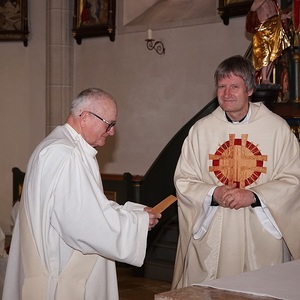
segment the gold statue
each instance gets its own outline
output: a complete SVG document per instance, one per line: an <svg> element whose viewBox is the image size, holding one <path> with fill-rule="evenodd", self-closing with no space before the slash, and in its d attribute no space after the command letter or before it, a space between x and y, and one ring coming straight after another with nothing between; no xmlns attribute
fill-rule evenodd
<svg viewBox="0 0 300 300"><path fill-rule="evenodd" d="M254 1L251 7L251 11L256 11L260 23L253 35L253 48L252 57L253 65L257 71L262 71L257 83L266 84L270 84L270 77L275 64L278 57L281 56L283 50L289 47L290 45L289 39L282 25L282 20L289 18L291 18L291 12L287 14L282 14L275 0L254 0Z"/></svg>

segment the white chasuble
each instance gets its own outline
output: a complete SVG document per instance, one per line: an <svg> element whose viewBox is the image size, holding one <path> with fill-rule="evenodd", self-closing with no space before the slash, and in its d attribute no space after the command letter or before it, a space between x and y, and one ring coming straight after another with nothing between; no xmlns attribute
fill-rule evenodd
<svg viewBox="0 0 300 300"><path fill-rule="evenodd" d="M236 125L227 121L224 111L219 107L210 115L200 120L191 128L188 136L184 142L174 177L178 201L179 226L180 232L172 288L178 288L225 276L258 269L263 267L281 263L287 260L300 258L300 167L299 144L286 121L270 111L261 103L250 103L251 116L248 123ZM236 183L241 189L248 189L257 194L262 204L262 207L247 207L236 210L219 206L210 206L212 191L215 186Z"/></svg>

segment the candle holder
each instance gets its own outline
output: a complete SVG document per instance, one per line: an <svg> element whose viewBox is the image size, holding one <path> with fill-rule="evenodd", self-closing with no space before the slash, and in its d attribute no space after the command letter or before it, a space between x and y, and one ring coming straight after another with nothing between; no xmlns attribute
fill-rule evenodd
<svg viewBox="0 0 300 300"><path fill-rule="evenodd" d="M146 41L146 45L149 50L153 50L153 49L160 55L165 54L165 50L164 45L161 41L156 41L155 43L155 40L151 38L149 38L144 41Z"/></svg>

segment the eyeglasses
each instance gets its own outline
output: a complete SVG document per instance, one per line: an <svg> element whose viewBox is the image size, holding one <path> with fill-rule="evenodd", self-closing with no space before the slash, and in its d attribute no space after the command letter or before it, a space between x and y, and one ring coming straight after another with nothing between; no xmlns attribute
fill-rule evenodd
<svg viewBox="0 0 300 300"><path fill-rule="evenodd" d="M110 122L107 121L101 117L94 113L90 111L87 112L89 113L96 117L106 124L108 125L106 129L106 132L109 132L111 128L112 128L116 125L116 121Z"/></svg>

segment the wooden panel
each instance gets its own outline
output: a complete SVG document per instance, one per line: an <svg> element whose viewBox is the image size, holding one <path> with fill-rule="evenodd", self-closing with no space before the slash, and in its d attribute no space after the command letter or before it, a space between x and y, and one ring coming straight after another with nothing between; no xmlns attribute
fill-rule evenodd
<svg viewBox="0 0 300 300"><path fill-rule="evenodd" d="M275 300L275 298L264 296L260 296L235 292L223 290L207 287L193 286L184 288L178 289L158 294L155 295L155 300L213 300L252 300L256 299L267 300Z"/></svg>
<svg viewBox="0 0 300 300"><path fill-rule="evenodd" d="M128 189L127 182L123 175L117 174L103 174L101 175L102 179L104 192L106 196L109 200L111 200L115 201L120 204L124 204L128 199L129 195Z"/></svg>
<svg viewBox="0 0 300 300"><path fill-rule="evenodd" d="M124 204L127 200L129 196L128 182L123 175L113 174L103 174L102 177L104 192L108 199L116 201L120 204ZM13 178L13 206L16 201L20 200L25 174L18 167L12 168ZM132 197L129 198L132 200Z"/></svg>

